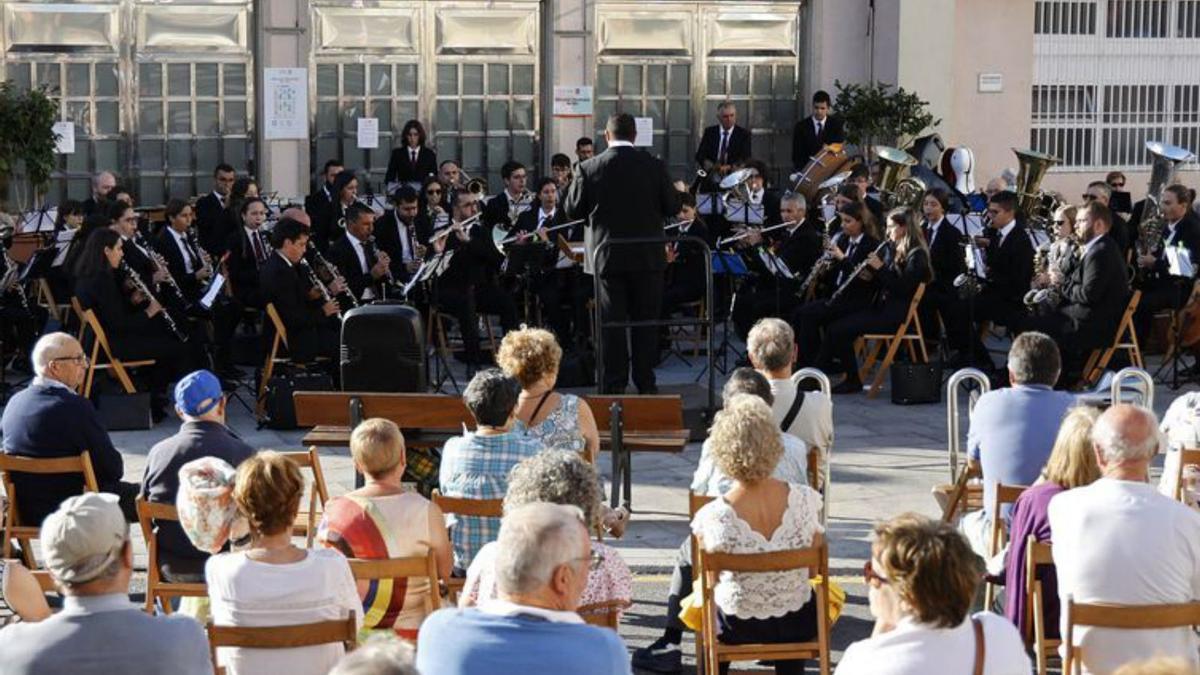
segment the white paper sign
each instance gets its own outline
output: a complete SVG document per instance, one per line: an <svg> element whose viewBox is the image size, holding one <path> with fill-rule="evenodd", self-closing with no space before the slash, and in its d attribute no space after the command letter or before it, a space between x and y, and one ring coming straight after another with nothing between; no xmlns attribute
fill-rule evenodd
<svg viewBox="0 0 1200 675"><path fill-rule="evenodd" d="M305 140L309 139L308 120L307 68L264 68L264 138L268 140L298 139Z"/></svg>
<svg viewBox="0 0 1200 675"><path fill-rule="evenodd" d="M55 152L59 154L73 154L75 151L75 126L73 121L60 121L54 123L52 128L54 133L57 135Z"/></svg>
<svg viewBox="0 0 1200 675"><path fill-rule="evenodd" d="M554 95L553 104L553 115L557 117L585 117L593 115L593 86L555 86L553 90Z"/></svg>
<svg viewBox="0 0 1200 675"><path fill-rule="evenodd" d="M634 145L640 147L648 147L653 145L653 119L649 117L635 117L636 129L636 137Z"/></svg>
<svg viewBox="0 0 1200 675"><path fill-rule="evenodd" d="M373 149L378 148L379 138L379 122L378 118L357 118L357 146L361 149Z"/></svg>

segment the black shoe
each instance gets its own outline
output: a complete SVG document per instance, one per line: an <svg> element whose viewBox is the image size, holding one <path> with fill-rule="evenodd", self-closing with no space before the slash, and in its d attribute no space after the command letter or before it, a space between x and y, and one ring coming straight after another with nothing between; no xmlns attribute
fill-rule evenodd
<svg viewBox="0 0 1200 675"><path fill-rule="evenodd" d="M647 647L636 649L633 653L631 661L633 667L638 669L651 671L659 673L677 673L682 672L682 651L679 644L671 643L664 638L660 638Z"/></svg>
<svg viewBox="0 0 1200 675"><path fill-rule="evenodd" d="M863 386L861 382L856 378L848 378L831 389L834 395L840 394L854 394L862 392Z"/></svg>

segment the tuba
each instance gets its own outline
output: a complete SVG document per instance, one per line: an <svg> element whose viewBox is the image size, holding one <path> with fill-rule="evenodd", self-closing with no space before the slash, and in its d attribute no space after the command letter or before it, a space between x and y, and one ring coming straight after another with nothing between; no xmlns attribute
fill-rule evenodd
<svg viewBox="0 0 1200 675"><path fill-rule="evenodd" d="M927 187L923 181L911 176L901 176L919 161L907 152L894 147L880 146L875 149L875 154L879 161L880 173L877 187L881 193L883 205L889 209L900 207L908 207L918 211Z"/></svg>
<svg viewBox="0 0 1200 675"><path fill-rule="evenodd" d="M1049 169L1062 161L1056 157L1028 149L1024 150L1012 148L1018 159L1019 167L1016 182L1016 191L1018 199L1018 210L1028 226L1041 230L1053 238L1050 228L1054 212L1062 203L1058 197L1040 190L1040 185Z"/></svg>
<svg viewBox="0 0 1200 675"><path fill-rule="evenodd" d="M1178 164L1194 159L1194 154L1184 148L1150 140L1145 147L1152 157L1151 174L1135 247L1139 255L1153 255L1161 248L1166 225L1163 219L1160 206L1163 191L1172 181Z"/></svg>

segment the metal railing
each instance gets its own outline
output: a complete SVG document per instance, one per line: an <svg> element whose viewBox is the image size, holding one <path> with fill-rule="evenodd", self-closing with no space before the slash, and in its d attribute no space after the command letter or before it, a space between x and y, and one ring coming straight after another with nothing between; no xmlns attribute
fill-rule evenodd
<svg viewBox="0 0 1200 675"><path fill-rule="evenodd" d="M958 466L962 443L960 422L959 399L959 390L962 384L972 382L977 385L980 395L991 390L991 384L986 374L976 368L964 368L953 373L946 384L948 453L951 481L952 483L958 479ZM972 397L968 401L968 419L973 409L977 399Z"/></svg>

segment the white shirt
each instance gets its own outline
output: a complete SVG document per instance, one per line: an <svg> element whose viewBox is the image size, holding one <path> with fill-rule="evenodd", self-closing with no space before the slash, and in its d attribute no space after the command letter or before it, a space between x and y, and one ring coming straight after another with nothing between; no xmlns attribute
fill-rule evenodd
<svg viewBox="0 0 1200 675"><path fill-rule="evenodd" d="M402 220L397 212L393 211L394 219L396 223L398 236L402 249L402 262L411 262L414 258L413 252L408 232L408 225Z"/></svg>
<svg viewBox="0 0 1200 675"><path fill-rule="evenodd" d="M262 258L264 262L269 255L271 250L261 235L261 231L257 229L252 229L247 227L243 227L245 233L250 243L250 250L253 255L255 252L255 242L259 243L259 249L262 250Z"/></svg>
<svg viewBox="0 0 1200 675"><path fill-rule="evenodd" d="M1190 602L1200 598L1200 513L1157 492L1151 484L1102 478L1091 485L1062 492L1051 500L1048 509L1062 610L1062 634L1066 635L1066 602L1069 594L1078 602L1099 602L1140 605ZM1162 630L1120 630L1077 627L1075 642L1083 647L1083 673L1110 673L1127 661L1158 655L1185 659L1194 668L1198 665L1196 637L1189 628Z"/></svg>
<svg viewBox="0 0 1200 675"><path fill-rule="evenodd" d="M368 273L369 269L363 243L353 235L348 232L345 235L357 257L360 264L360 270L364 273Z"/></svg>
<svg viewBox="0 0 1200 675"><path fill-rule="evenodd" d="M1165 241L1167 246L1170 246L1174 244L1174 238L1177 231L1177 227L1180 221L1175 221L1166 225L1166 232Z"/></svg>
<svg viewBox="0 0 1200 675"><path fill-rule="evenodd" d="M294 265L280 250L276 249L276 253L285 261L289 268L294 267Z"/></svg>
<svg viewBox="0 0 1200 675"><path fill-rule="evenodd" d="M625 147L634 147L633 142L619 139L615 139L608 142L608 148Z"/></svg>
<svg viewBox="0 0 1200 675"><path fill-rule="evenodd" d="M940 227L941 227L945 220L945 217L935 222L929 222L929 232L927 246L932 247Z"/></svg>
<svg viewBox="0 0 1200 675"><path fill-rule="evenodd" d="M804 443L794 436L780 432L784 448L784 452L772 474L773 478L788 483L806 485L810 484L807 473L807 448ZM707 438L703 443L700 460L694 474L690 489L693 493L716 497L724 494L733 487L734 481L723 473L713 460L710 442Z"/></svg>
<svg viewBox="0 0 1200 675"><path fill-rule="evenodd" d="M804 402L790 427L784 431L802 442L806 450L814 447L818 449L819 474L823 479L825 467L834 441L834 425L832 415L832 401L823 392L805 392ZM795 399L797 390L796 384L790 379L768 379L774 399L772 410L773 416L777 423L782 424Z"/></svg>
<svg viewBox="0 0 1200 675"><path fill-rule="evenodd" d="M64 383L55 379L39 375L33 377L30 384L33 386L58 387L76 393L75 390Z"/></svg>
<svg viewBox="0 0 1200 675"><path fill-rule="evenodd" d="M1017 222L1015 218L999 230L999 240L997 247L1001 246L1009 234L1015 227Z"/></svg>
<svg viewBox="0 0 1200 675"><path fill-rule="evenodd" d="M935 628L904 618L892 631L853 643L845 651L836 670L836 675L895 675L972 674L975 661L975 634L970 618L953 628ZM982 622L985 648L983 675L1028 675L1033 669L1021 637L1015 627L1003 617L989 612L974 614Z"/></svg>
<svg viewBox="0 0 1200 675"><path fill-rule="evenodd" d="M814 115L813 119L814 125L814 131L819 140L819 138L823 130L824 125L828 123L828 116L824 119L817 119Z"/></svg>
<svg viewBox="0 0 1200 675"><path fill-rule="evenodd" d="M216 198L223 208L226 206L226 197L222 195L215 190L211 194L216 197Z"/></svg>
<svg viewBox="0 0 1200 675"><path fill-rule="evenodd" d="M555 215L555 211L547 212L540 210L538 212L537 227L534 229L539 229L545 225L549 221L553 219Z"/></svg>
<svg viewBox="0 0 1200 675"><path fill-rule="evenodd" d="M189 274L193 274L195 270L192 263L192 253L185 236L177 231L173 228L168 226L166 229L169 231L181 253L184 264L185 271Z"/></svg>
<svg viewBox="0 0 1200 675"><path fill-rule="evenodd" d="M478 607L481 613L497 616L531 615L543 618L549 622L556 623L581 624L585 622L577 613L516 604L500 598L493 598L481 602Z"/></svg>

